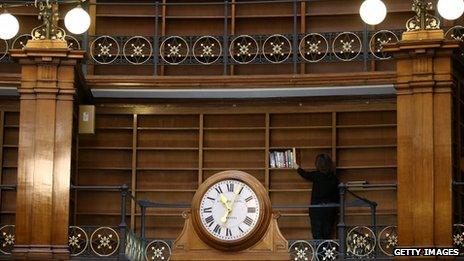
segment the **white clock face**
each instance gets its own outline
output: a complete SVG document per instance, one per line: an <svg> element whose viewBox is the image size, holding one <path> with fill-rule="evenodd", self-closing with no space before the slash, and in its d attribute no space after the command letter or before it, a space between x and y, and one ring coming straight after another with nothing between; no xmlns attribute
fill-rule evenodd
<svg viewBox="0 0 464 261"><path fill-rule="evenodd" d="M256 225L259 218L260 212L259 200L255 193L249 186L242 182L237 180L223 180L211 186L203 196L201 200L199 211L201 221L205 229L214 237L226 241L232 241L241 239L251 232Z"/></svg>

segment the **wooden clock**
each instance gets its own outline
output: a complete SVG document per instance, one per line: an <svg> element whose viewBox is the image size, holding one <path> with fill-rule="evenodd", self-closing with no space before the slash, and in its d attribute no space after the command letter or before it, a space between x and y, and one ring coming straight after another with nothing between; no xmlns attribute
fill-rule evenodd
<svg viewBox="0 0 464 261"><path fill-rule="evenodd" d="M278 215L272 213L271 203L266 190L258 180L249 174L241 171L224 171L214 175L201 184L193 198L191 210L183 214L186 220L183 231L173 244L173 251L172 260L289 260L287 248L288 244L279 231L277 224Z"/></svg>

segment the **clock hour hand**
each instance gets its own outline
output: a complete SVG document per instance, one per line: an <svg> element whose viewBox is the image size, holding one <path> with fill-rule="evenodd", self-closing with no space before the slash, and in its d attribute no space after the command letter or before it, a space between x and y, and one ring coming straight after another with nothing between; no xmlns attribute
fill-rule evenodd
<svg viewBox="0 0 464 261"><path fill-rule="evenodd" d="M223 217L222 216L220 220L222 223L226 223L227 222L227 218L231 210L231 207L229 206L227 198L222 194L220 194L220 201L222 202L226 209L226 211Z"/></svg>

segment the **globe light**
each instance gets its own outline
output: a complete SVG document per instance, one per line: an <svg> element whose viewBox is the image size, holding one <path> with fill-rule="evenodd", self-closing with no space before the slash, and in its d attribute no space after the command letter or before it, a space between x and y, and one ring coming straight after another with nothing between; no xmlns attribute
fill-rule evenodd
<svg viewBox="0 0 464 261"><path fill-rule="evenodd" d="M367 24L372 25L376 25L381 23L385 18L387 13L387 9L385 4L380 0L365 0L362 4L359 11L361 17L363 21Z"/></svg>
<svg viewBox="0 0 464 261"><path fill-rule="evenodd" d="M437 4L437 8L440 15L447 20L455 20L459 18L464 12L464 1L462 0L439 0Z"/></svg>
<svg viewBox="0 0 464 261"><path fill-rule="evenodd" d="M78 6L73 9L69 11L66 15L64 20L66 28L68 29L68 31L74 34L81 34L87 31L90 26L91 20L89 15L82 7Z"/></svg>
<svg viewBox="0 0 464 261"><path fill-rule="evenodd" d="M0 39L8 40L16 36L19 30L19 23L15 16L14 16L7 12L5 12L0 15Z"/></svg>

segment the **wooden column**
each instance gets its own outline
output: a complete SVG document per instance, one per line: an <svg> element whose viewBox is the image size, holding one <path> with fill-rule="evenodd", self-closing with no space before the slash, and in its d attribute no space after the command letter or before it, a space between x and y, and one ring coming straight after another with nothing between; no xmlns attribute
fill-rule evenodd
<svg viewBox="0 0 464 261"><path fill-rule="evenodd" d="M21 68L21 86L18 91L20 95L20 115L18 161L16 229L16 240L14 255L19 259L34 258L43 260L53 258L66 259L70 256L67 248L69 217L69 204L72 134L73 102L75 93L74 78L74 70L77 61L83 57L83 51L69 51L66 42L55 40L35 40L28 42L25 50L11 50L11 56L20 60Z"/></svg>
<svg viewBox="0 0 464 261"><path fill-rule="evenodd" d="M401 42L390 46L385 50L393 53L396 60L397 70L397 131L398 193L397 212L399 245L404 247L411 246L427 247L452 245L452 173L453 169L452 148L452 90L453 86L452 69L452 59L453 53L459 46L458 42L444 40L443 30L404 32Z"/></svg>

